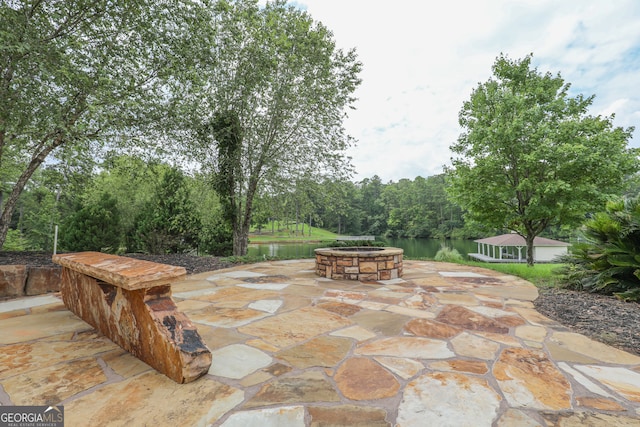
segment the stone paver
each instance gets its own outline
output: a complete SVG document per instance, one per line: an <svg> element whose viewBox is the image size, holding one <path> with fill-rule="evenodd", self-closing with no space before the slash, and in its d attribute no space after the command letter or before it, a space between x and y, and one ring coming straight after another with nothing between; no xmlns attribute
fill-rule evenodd
<svg viewBox="0 0 640 427"><path fill-rule="evenodd" d="M55 294L0 303L0 405L64 405L67 425L242 426L543 426L640 426L640 357L579 336L535 311L531 302L538 296L535 287L526 281L492 271L443 263L404 260L404 277L377 283L332 280L315 276L313 260L266 262L191 276L173 286L175 303L194 323L214 358L208 374L191 384L179 385L124 351L65 309Z"/></svg>

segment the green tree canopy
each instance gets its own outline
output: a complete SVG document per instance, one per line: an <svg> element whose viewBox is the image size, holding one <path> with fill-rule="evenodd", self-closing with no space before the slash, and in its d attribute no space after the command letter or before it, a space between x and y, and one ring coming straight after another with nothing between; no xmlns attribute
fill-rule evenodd
<svg viewBox="0 0 640 427"><path fill-rule="evenodd" d="M55 0L49 1L18 0L0 2L0 181L0 192L7 192L0 217L0 247L5 238L11 217L19 196L36 169L53 157L66 161L80 156L86 163L96 156L100 143L135 142L142 134L145 138L145 150L150 148L151 130L160 133L167 125L167 108L173 90L192 67L186 54L195 51L188 46L199 46L199 37L208 37L207 27L192 30L206 12L199 2L182 2L111 0Z"/></svg>
<svg viewBox="0 0 640 427"><path fill-rule="evenodd" d="M221 113L235 115L239 122L238 134L242 136L239 156L218 157L220 142L215 132L199 132L199 140L206 151L205 155L213 172L234 171L234 189L227 188L227 194L232 195L237 210L234 219L234 255L246 254L254 198L263 182L294 182L294 177L327 174L337 175L351 170L343 151L350 145L350 138L344 133L343 124L345 109L354 101L352 94L360 81L358 76L361 66L353 51L344 52L336 47L331 32L304 12L279 0L260 6L256 0L219 1L215 5L216 18L214 24L216 37L209 61L202 71L209 87L196 106L201 129L216 129L210 125ZM233 159L238 164L234 167L224 163Z"/></svg>
<svg viewBox="0 0 640 427"><path fill-rule="evenodd" d="M543 74L531 67L532 55L513 61L501 54L493 65L493 77L473 90L470 100L465 102L459 115L459 122L464 131L450 148L454 154L448 176L450 180L449 194L468 212L468 217L495 229L509 229L524 237L528 246L528 263L533 264L533 239L551 225L582 222L586 213L597 210L611 194L619 192L626 176L638 170L638 150L628 148L628 141L633 130L612 126L613 117L592 116L587 113L594 97L569 96L569 86L559 75Z"/></svg>

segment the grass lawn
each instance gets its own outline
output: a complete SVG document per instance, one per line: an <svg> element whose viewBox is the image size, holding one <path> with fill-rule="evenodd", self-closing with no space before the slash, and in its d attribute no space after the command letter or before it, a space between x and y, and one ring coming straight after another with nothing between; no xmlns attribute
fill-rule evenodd
<svg viewBox="0 0 640 427"><path fill-rule="evenodd" d="M295 230L295 226L290 225L288 229L283 225L276 223L272 229L271 224L261 229L260 234L257 229L252 229L249 235L250 243L285 243L289 242L294 243L317 242L331 240L335 240L338 235L334 233L320 228L312 227L310 233L308 224L304 226L304 236L302 232L302 225L299 224L298 234ZM270 230L276 230L272 233Z"/></svg>
<svg viewBox="0 0 640 427"><path fill-rule="evenodd" d="M542 288L547 287L553 287L558 284L559 278L556 272L563 264L544 263L536 264L531 268L526 264L508 264L473 262L465 262L464 264L490 269L522 278L531 282L538 287Z"/></svg>

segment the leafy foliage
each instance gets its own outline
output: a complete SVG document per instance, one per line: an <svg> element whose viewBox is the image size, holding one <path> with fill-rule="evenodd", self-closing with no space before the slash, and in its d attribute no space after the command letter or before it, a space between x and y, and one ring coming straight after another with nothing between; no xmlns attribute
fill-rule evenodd
<svg viewBox="0 0 640 427"><path fill-rule="evenodd" d="M607 203L605 212L598 213L585 223L584 228L585 243L575 244L572 254L562 260L567 264L562 271L563 279L565 286L578 289L607 294L613 294L622 299L640 301L640 198L634 198Z"/></svg>
<svg viewBox="0 0 640 427"><path fill-rule="evenodd" d="M60 246L63 250L74 251L99 251L113 253L119 251L122 238L122 230L120 226L120 214L117 208L117 201L113 196L104 192L96 202L83 207L65 220L60 229Z"/></svg>
<svg viewBox="0 0 640 427"><path fill-rule="evenodd" d="M528 246L528 264L533 264L533 239L550 226L579 224L583 219L585 214L595 210L611 196L621 190L624 178L638 170L638 149L626 148L633 129L613 128L612 117L595 117L587 114L588 107L592 104L593 97L568 97L569 86L559 75L541 74L531 67L531 55L516 62L500 55L493 67L493 77L481 84L472 92L470 100L465 102L459 116L459 121L464 130L457 142L450 147L455 156L448 174L450 181L449 193L457 203L467 211L468 218L493 228L512 230L525 238Z"/></svg>
<svg viewBox="0 0 640 427"><path fill-rule="evenodd" d="M196 213L195 207L191 200L188 187L181 171L175 168L169 168L164 173L161 181L157 186L152 198L145 205L135 219L132 232L133 242L130 247L136 250L154 254L177 253L192 251L197 249L198 239L201 226L200 220Z"/></svg>
<svg viewBox="0 0 640 427"><path fill-rule="evenodd" d="M234 235L234 255L246 254L254 201L261 187L291 181L298 176L340 175L351 170L343 151L352 143L343 128L344 110L354 102L352 94L360 82L358 76L361 66L354 51L344 52L336 47L331 32L304 12L279 0L260 6L256 0L220 1L215 2L215 49L211 49L209 60L202 64L202 78L207 81L207 90L198 97L196 108L199 130L207 127L220 112L231 111L238 117L237 134L242 134L239 156L220 157L219 134L199 132L199 140L209 170L218 176L234 170L234 195L237 209L232 226ZM231 170L225 162L230 159L236 161Z"/></svg>
<svg viewBox="0 0 640 427"><path fill-rule="evenodd" d="M10 229L8 232L7 237L2 248L3 251L24 251L28 249L29 243L27 239L23 236L20 230L14 229Z"/></svg>
<svg viewBox="0 0 640 427"><path fill-rule="evenodd" d="M434 258L436 261L449 262L459 262L463 261L463 257L455 248L451 248L445 245L442 245L441 249L437 252Z"/></svg>
<svg viewBox="0 0 640 427"><path fill-rule="evenodd" d="M208 34L206 27L194 32L194 23L202 22L203 6L198 2L182 2L111 0L0 1L0 125L0 192L7 194L0 217L0 245L4 240L18 199L36 170L47 160L68 163L77 162L91 164L104 143L114 146L139 142L143 133L145 150L152 149L149 135L167 132L169 126L169 101L178 82L188 81L189 55L199 49L189 49Z"/></svg>

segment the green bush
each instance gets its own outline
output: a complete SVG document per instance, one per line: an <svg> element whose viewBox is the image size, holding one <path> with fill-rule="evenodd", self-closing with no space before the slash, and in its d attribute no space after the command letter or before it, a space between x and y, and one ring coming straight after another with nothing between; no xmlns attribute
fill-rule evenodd
<svg viewBox="0 0 640 427"><path fill-rule="evenodd" d="M586 242L574 245L572 253L560 260L567 264L561 271L563 286L570 288L612 295L624 300L640 301L640 201L636 198L607 203L605 212L595 214L592 218L585 223L583 232Z"/></svg>
<svg viewBox="0 0 640 427"><path fill-rule="evenodd" d="M449 262L459 262L463 261L462 255L455 249L449 247L445 245L442 245L440 251L439 249L434 258L436 261Z"/></svg>
<svg viewBox="0 0 640 427"><path fill-rule="evenodd" d="M70 251L91 251L114 252L118 251L122 240L120 224L120 214L116 206L117 202L115 198L107 193L103 193L97 203L84 206L66 219L60 227L60 245L62 249Z"/></svg>
<svg viewBox="0 0 640 427"><path fill-rule="evenodd" d="M199 237L199 251L210 255L219 256L229 256L232 254L233 246L233 233L229 225L224 222L223 218L219 214L209 218L207 223L203 224Z"/></svg>
<svg viewBox="0 0 640 427"><path fill-rule="evenodd" d="M19 230L13 229L9 229L3 246L2 247L2 251L23 251L27 250L28 246L28 241Z"/></svg>
<svg viewBox="0 0 640 427"><path fill-rule="evenodd" d="M155 254L195 252L198 244L198 237L201 227L201 223L191 199L186 179L180 170L172 168L165 171L160 182L155 189L153 196L143 207L141 212L134 218L133 229L128 235L127 246L129 251L141 252Z"/></svg>

